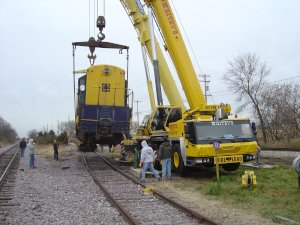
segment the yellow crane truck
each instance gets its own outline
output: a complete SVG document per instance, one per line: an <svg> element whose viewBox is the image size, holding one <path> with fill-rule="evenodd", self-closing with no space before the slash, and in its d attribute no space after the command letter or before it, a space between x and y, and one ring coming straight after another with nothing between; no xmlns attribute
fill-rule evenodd
<svg viewBox="0 0 300 225"><path fill-rule="evenodd" d="M168 97L174 92L177 96L177 88L173 86L170 88L164 88L164 83L173 82L171 75L166 76L164 72L159 74L164 77L161 79L162 85L171 104L170 106L159 105L153 108L151 113L144 119L142 126L137 137L140 140L145 139L158 148L164 137L168 137L173 149L172 160L173 168L178 174L182 175L185 171L186 167L193 167L201 165L211 167L216 164L216 152L213 144L217 142L219 146L218 153L218 163L227 171L234 171L238 169L240 163L249 161L254 159L257 148L255 124L250 122L249 118L238 118L228 119L231 109L229 104L209 105L207 104L199 83L198 79L182 37L171 7L168 0L144 0L145 4L139 0L120 0L137 31L142 45L146 46L150 57L154 56L150 46L151 29L145 25L153 14L157 22L159 30L163 37L165 50L168 52L173 62L190 108L186 111L180 102L181 97L178 105L173 103L177 100ZM165 63L161 63L160 57L162 61L164 56L158 57L160 69L167 71ZM144 9L145 5L148 7L148 16Z"/></svg>

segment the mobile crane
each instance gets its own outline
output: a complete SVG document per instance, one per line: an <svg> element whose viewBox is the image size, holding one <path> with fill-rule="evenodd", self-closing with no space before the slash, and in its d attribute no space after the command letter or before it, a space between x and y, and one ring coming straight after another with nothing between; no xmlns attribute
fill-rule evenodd
<svg viewBox="0 0 300 225"><path fill-rule="evenodd" d="M174 64L185 94L191 109L185 111L179 106L158 106L146 119L143 123L145 128L141 138L147 138L151 143L159 146L162 142L162 138L167 136L172 146L173 152L172 159L173 169L182 175L187 167L202 165L210 167L217 163L221 164L224 170L229 171L237 170L241 162L249 161L254 159L257 148L255 123L250 123L249 118L241 118L227 119L231 109L229 104L211 105L207 105L193 66L168 0L144 0L148 8L153 10L157 22L165 43L164 47L168 52ZM134 22L133 24L141 22L135 20L137 13L143 13L143 19L147 18L143 12L143 6L139 0L120 0L122 4L126 2L128 14ZM215 142L221 143L218 152L218 158L216 158L216 152L213 146ZM144 33L140 33L140 40L144 39Z"/></svg>

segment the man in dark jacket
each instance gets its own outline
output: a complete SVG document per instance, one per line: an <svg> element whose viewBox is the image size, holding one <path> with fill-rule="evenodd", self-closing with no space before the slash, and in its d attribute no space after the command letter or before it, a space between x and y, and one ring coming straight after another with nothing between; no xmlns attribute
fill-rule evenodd
<svg viewBox="0 0 300 225"><path fill-rule="evenodd" d="M60 159L58 157L58 150L59 146L56 141L55 139L54 142L53 146L54 150L54 159L56 160Z"/></svg>
<svg viewBox="0 0 300 225"><path fill-rule="evenodd" d="M26 149L26 143L24 138L22 138L22 139L19 146L20 148L21 153L21 157L24 157L25 147Z"/></svg>
<svg viewBox="0 0 300 225"><path fill-rule="evenodd" d="M164 137L164 142L160 145L159 149L159 153L158 158L162 160L162 179L171 179L171 156L172 154L171 149L171 145L166 137L165 139Z"/></svg>

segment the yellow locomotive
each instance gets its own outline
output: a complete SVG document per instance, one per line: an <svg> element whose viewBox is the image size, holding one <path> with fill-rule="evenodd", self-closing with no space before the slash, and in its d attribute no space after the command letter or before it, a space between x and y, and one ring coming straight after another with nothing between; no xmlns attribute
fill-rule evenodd
<svg viewBox="0 0 300 225"><path fill-rule="evenodd" d="M114 145L122 141L124 133L129 133L131 114L131 108L129 105L129 97L132 96L128 91L127 86L127 81L125 78L125 71L118 67L111 65L96 65L88 68L85 75L81 76L78 80L77 105L76 110L76 136L82 143L81 147L87 147L91 149L95 148L95 144L103 144Z"/></svg>

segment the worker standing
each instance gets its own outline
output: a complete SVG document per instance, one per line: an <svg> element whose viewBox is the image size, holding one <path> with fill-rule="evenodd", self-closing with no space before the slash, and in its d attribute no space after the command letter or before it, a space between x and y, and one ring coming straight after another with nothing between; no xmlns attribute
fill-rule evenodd
<svg viewBox="0 0 300 225"><path fill-rule="evenodd" d="M158 156L161 161L162 159L162 179L171 179L171 145L168 140L166 136L164 139L164 142L160 145L159 150L159 154Z"/></svg>
<svg viewBox="0 0 300 225"><path fill-rule="evenodd" d="M22 138L22 139L19 146L21 153L21 157L24 157L24 154L26 146L25 138Z"/></svg>
<svg viewBox="0 0 300 225"><path fill-rule="evenodd" d="M29 162L30 168L35 168L34 164L35 160L34 154L33 139L30 139L28 144L27 147L29 150Z"/></svg>
<svg viewBox="0 0 300 225"><path fill-rule="evenodd" d="M56 160L60 159L58 157L58 153L59 143L58 145L55 139L53 144L54 154L54 159Z"/></svg>
<svg viewBox="0 0 300 225"><path fill-rule="evenodd" d="M154 160L154 152L152 148L148 146L147 142L144 139L141 144L143 148L142 147L140 162L139 166L142 167L142 172L141 183L144 183L145 181L145 174L147 169L150 168L151 171L156 178L160 181L161 179L157 172L154 168L154 164L153 166Z"/></svg>

